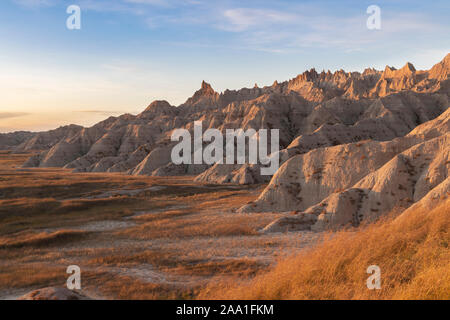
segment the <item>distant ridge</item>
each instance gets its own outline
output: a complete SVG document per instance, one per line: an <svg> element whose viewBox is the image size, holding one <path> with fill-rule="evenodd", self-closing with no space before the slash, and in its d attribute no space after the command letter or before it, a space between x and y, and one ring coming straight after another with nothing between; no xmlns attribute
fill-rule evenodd
<svg viewBox="0 0 450 320"><path fill-rule="evenodd" d="M166 101L154 101L140 114L111 117L88 128L73 125L38 133L20 132L0 135L0 149L7 149L13 152L38 152L27 160L23 167L63 167L78 172L121 172L134 175L196 175L197 182L246 184L271 182L256 202L244 206L240 211L299 211L298 218L291 227L318 230L350 224L357 225L364 219L372 219L397 206L407 207L421 199L448 178L449 165L448 152L449 138L450 54L429 70L419 71L409 62L398 70L387 66L382 72L369 68L362 73L340 70L336 72L309 70L288 81L281 82L275 81L271 86L226 90L222 93L216 92L210 84L203 81L199 90L177 108ZM203 120L203 129L216 128L222 131L228 128L280 129L280 157L282 165L274 177L260 176L258 165L176 165L171 162L170 153L174 143L170 141L172 130L180 128L192 129L195 120ZM276 230L285 222L281 221L270 226L267 231ZM448 194L446 189L438 194Z"/></svg>

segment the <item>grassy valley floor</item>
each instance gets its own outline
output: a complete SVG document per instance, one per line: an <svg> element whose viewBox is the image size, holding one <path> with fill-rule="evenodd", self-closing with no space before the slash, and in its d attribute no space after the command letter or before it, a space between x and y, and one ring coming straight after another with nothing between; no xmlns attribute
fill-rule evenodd
<svg viewBox="0 0 450 320"><path fill-rule="evenodd" d="M207 284L253 278L258 272L264 272L283 257L294 254L316 242L320 235L309 232L294 233L260 234L259 230L281 214L238 214L235 209L256 198L264 186L203 185L193 182L193 177L155 177L102 173L72 173L68 170L51 168L25 169L19 168L29 155L20 155L1 152L0 160L0 299L15 298L31 290L49 286L64 286L67 278L66 268L70 265L79 265L82 273L82 292L92 297L108 299L150 299L195 298Z"/></svg>

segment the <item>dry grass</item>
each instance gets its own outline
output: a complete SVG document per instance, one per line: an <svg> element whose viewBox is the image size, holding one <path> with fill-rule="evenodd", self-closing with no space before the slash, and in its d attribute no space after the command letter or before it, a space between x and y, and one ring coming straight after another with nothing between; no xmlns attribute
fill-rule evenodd
<svg viewBox="0 0 450 320"><path fill-rule="evenodd" d="M73 230L62 230L57 232L49 233L41 233L28 235L24 237L19 237L19 239L14 238L0 239L0 249L7 249L29 247L37 247L50 246L61 245L65 244L85 238L88 234L88 232L79 231Z"/></svg>
<svg viewBox="0 0 450 320"><path fill-rule="evenodd" d="M233 275L248 276L265 267L254 260L229 258L227 252L238 246L242 248L240 237L224 241L230 248L223 248L216 236L256 235L256 230L273 218L246 217L232 213L234 209L256 198L262 186L212 186L193 183L193 177L153 177L103 173L72 173L64 169L49 168L19 169L20 165L28 156L0 153L0 297L8 296L45 286L64 285L67 275L64 269L71 264L79 264L83 271L83 287L103 298L149 299L182 298L193 298L195 292L207 279L228 274ZM103 223L122 222L127 226L116 229L84 229L95 222ZM220 248L219 258L210 257L216 246ZM198 246L198 241L207 243L202 252ZM135 192L116 193L125 190L139 190Z"/></svg>
<svg viewBox="0 0 450 320"><path fill-rule="evenodd" d="M60 285L65 283L67 277L66 271L64 267L53 267L40 263L34 263L34 264L6 266L0 267L0 289L4 289L8 290L12 288L27 288L35 286L39 287L43 286Z"/></svg>
<svg viewBox="0 0 450 320"><path fill-rule="evenodd" d="M40 199L28 198L19 198L8 200L0 200L0 235L6 235L27 230L58 227L71 227L94 221L119 219L125 216L131 215L134 204L138 205L144 201L140 200L133 203L133 199L122 197L116 197L109 199L75 200L63 200L59 201L52 198L44 198Z"/></svg>
<svg viewBox="0 0 450 320"><path fill-rule="evenodd" d="M175 252L157 250L155 249L145 249L138 252L123 252L116 250L112 250L105 252L98 256L89 260L88 264L104 266L138 266L142 264L149 264L159 267L157 268L168 267L173 267L179 264L181 261Z"/></svg>
<svg viewBox="0 0 450 320"><path fill-rule="evenodd" d="M247 277L254 276L257 272L262 270L267 267L267 266L253 259L245 258L239 259L234 259L219 261L210 261L198 263L190 265L186 264L181 265L177 268L170 271L179 274L190 275L213 276L217 276L219 275L226 276Z"/></svg>
<svg viewBox="0 0 450 320"><path fill-rule="evenodd" d="M450 299L450 198L432 211L420 210L412 212L406 217L388 218L356 231L340 231L314 248L308 249L298 256L281 261L274 269L264 274L259 275L250 281L238 283L224 282L218 285L209 286L200 292L199 298L228 299ZM381 269L381 290L368 290L366 286L367 275L366 270L369 265L378 265Z"/></svg>
<svg viewBox="0 0 450 320"><path fill-rule="evenodd" d="M345 298L448 298L449 286L448 205L438 213L417 213L408 221L395 222L391 219L356 231L340 232L314 250L305 251L298 257L282 261L275 269L267 267L275 255L284 256L311 242L300 239L297 234L269 235L258 234L257 230L277 218L277 214L237 214L234 209L256 198L264 186L210 186L193 183L192 177L133 177L116 174L75 174L59 169L14 170L14 166L26 159L25 155L0 154L0 293L54 285L64 285L67 275L64 269L70 264L79 264L83 271L83 287L105 298L125 299L218 298L309 298L314 299ZM382 291L369 291L365 286L367 265L378 264L382 270ZM92 222L112 220L130 223L123 230L75 231ZM164 186L140 194L115 196L108 198L91 198L109 191L129 189L146 189L152 186ZM152 271L161 276L161 281L152 276ZM211 281L211 285L204 289L205 281ZM137 212L147 214L133 216Z"/></svg>
<svg viewBox="0 0 450 320"><path fill-rule="evenodd" d="M224 275L249 276L253 275L258 271L263 269L268 266L251 258L241 258L225 260L211 260L207 261L194 258L181 257L179 252L167 250L147 249L131 253L122 252L115 250L104 252L87 261L87 265L100 266L125 267L138 267L144 265L152 265L154 269L173 274L199 276L211 276Z"/></svg>
<svg viewBox="0 0 450 320"><path fill-rule="evenodd" d="M107 274L100 277L98 277L91 283L93 284L98 283L97 287L101 288L102 294L106 297L113 297L113 299L142 300L182 299L193 299L199 290L199 287L187 288L189 287L177 287L167 284L160 284L147 282L128 276Z"/></svg>
<svg viewBox="0 0 450 320"><path fill-rule="evenodd" d="M196 237L209 237L230 236L253 235L258 235L257 228L255 228L256 217L240 215L199 215L186 217L177 211L172 214L179 214L177 218L171 217L167 217L167 214L163 214L165 218L159 219L153 218L154 220L116 233L124 237L144 240L164 238L178 239Z"/></svg>

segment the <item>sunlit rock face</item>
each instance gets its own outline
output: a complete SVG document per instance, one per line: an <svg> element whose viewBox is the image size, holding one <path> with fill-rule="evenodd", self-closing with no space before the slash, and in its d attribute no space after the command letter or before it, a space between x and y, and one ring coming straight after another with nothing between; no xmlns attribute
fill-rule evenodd
<svg viewBox="0 0 450 320"><path fill-rule="evenodd" d="M39 151L25 163L23 167L63 167L78 172L121 172L133 175L196 175L196 181L203 183L251 184L269 182L267 188L256 201L241 208L243 212L264 211L299 211L301 216L312 215L302 219L301 228L321 229L349 224L357 225L362 220L376 217L396 206L409 206L426 196L429 192L448 178L448 112L450 92L450 54L429 70L418 70L409 62L398 70L388 66L382 71L369 68L362 73L340 70L333 73L311 69L290 80L266 86L216 92L210 84L203 81L199 90L179 106L172 106L166 101L154 101L140 114L111 117L88 128L72 125L45 132L36 133L22 132L0 135L0 148L20 152ZM273 177L260 175L260 164L173 164L170 153L175 143L170 140L174 129L186 129L192 133L195 121L202 121L203 130L217 128L223 133L228 129L279 129L279 151L280 167Z"/></svg>

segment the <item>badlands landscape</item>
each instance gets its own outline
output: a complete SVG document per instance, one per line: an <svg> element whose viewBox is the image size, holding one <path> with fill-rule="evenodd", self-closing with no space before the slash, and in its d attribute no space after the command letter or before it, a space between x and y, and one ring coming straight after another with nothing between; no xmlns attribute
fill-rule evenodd
<svg viewBox="0 0 450 320"><path fill-rule="evenodd" d="M424 298L449 299L450 285L450 179L450 58L449 54L429 70L418 70L409 62L399 69L387 66L384 70L367 69L363 72L309 70L290 80L266 86L216 92L207 82L180 106L174 106L166 101L153 101L141 114L111 117L88 128L72 125L45 132L15 132L0 135L0 299L14 299L39 288L65 286L67 265L79 265L82 272L82 294L90 298L109 299L282 298L293 299ZM280 169L272 176L262 176L258 164L173 164L171 160L173 130L183 128L193 131L194 121L203 121L203 129L280 129ZM383 290L369 291L366 286L366 267L380 264L385 280Z"/></svg>

